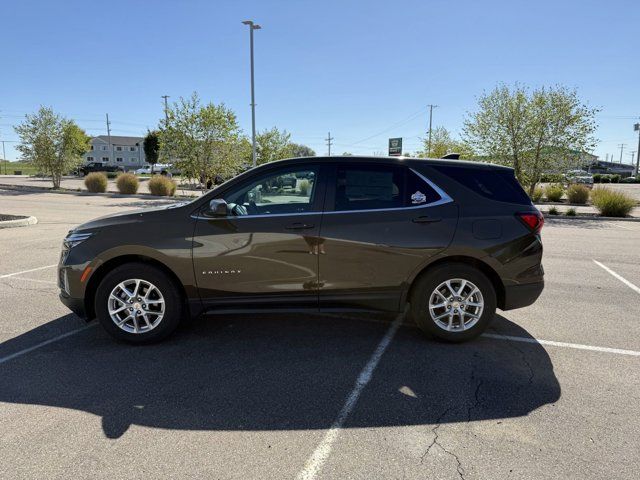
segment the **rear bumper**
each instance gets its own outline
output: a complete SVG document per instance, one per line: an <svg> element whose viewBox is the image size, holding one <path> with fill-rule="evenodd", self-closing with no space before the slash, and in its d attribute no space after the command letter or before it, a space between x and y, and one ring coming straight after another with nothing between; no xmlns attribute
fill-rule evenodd
<svg viewBox="0 0 640 480"><path fill-rule="evenodd" d="M505 287L505 294L503 310L510 310L528 306L534 303L543 291L544 287L544 281L534 283Z"/></svg>
<svg viewBox="0 0 640 480"><path fill-rule="evenodd" d="M75 298L68 296L65 292L61 291L59 297L62 303L74 313L80 317L86 319L86 314L84 306L84 301L80 298Z"/></svg>

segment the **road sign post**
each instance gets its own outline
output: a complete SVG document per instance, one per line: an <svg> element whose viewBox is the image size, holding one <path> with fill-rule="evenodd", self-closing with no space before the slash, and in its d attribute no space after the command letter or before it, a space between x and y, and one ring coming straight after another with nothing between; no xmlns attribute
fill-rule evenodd
<svg viewBox="0 0 640 480"><path fill-rule="evenodd" d="M389 139L389 143L388 152L389 156L401 156L402 154L402 138L391 138Z"/></svg>

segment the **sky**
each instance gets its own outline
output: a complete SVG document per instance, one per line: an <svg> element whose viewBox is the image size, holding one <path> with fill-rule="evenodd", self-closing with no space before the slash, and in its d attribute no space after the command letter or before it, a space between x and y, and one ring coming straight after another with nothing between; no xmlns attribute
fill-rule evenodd
<svg viewBox="0 0 640 480"><path fill-rule="evenodd" d="M2 0L0 63L0 140L6 140L7 158L17 159L15 124L43 104L76 121L91 135L106 134L105 113L109 114L113 135L144 135L147 129L155 127L163 114L162 94L173 101L197 91L204 102L224 103L236 112L243 131L250 135L249 31L241 22L250 18L263 27L255 33L256 121L258 131L276 126L289 132L293 141L311 146L320 156L328 153L325 139L329 131L333 139L332 153L386 154L388 137L403 137L405 151L417 151L428 127L428 104L434 104L433 127L442 126L459 136L465 116L476 107L478 96L500 84L518 82L531 87L562 84L575 89L585 102L602 110L597 116L599 145L594 154L620 159L620 144L625 144L622 161L631 162L630 152L638 148L638 136L632 125L640 120L640 9L636 0L436 1L429 0L203 1L56 1Z"/></svg>

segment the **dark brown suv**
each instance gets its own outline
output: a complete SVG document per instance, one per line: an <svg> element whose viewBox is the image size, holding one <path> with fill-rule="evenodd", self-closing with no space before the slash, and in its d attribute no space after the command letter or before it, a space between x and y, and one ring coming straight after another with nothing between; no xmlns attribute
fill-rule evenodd
<svg viewBox="0 0 640 480"><path fill-rule="evenodd" d="M463 341L479 335L491 321L496 308L507 310L531 305L543 290L542 246L539 233L544 220L515 179L512 169L493 165L460 161L395 158L330 157L293 159L275 162L247 171L194 201L100 218L75 228L65 239L59 266L60 298L71 310L89 319L97 317L105 329L116 338L136 343L157 341L171 333L183 317L230 311L318 311L355 310L406 312L428 334L448 341Z"/></svg>

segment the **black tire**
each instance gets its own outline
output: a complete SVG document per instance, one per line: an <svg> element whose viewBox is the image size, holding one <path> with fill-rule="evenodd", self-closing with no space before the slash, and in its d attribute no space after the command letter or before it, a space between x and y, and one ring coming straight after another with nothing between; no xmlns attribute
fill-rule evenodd
<svg viewBox="0 0 640 480"><path fill-rule="evenodd" d="M97 318L105 330L114 338L133 344L146 344L158 342L171 334L178 326L182 318L184 310L184 301L178 288L173 281L161 270L153 266L142 263L128 263L115 268L104 276L97 289L95 299L95 310ZM108 309L108 299L113 289L120 283L130 279L140 279L151 283L159 290L164 298L164 314L158 325L146 332L137 333L127 332L116 325L109 314Z"/></svg>
<svg viewBox="0 0 640 480"><path fill-rule="evenodd" d="M428 337L451 342L464 342L477 337L486 329L494 317L496 308L496 294L492 282L480 270L467 265L458 263L442 264L429 270L417 279L412 290L410 302L409 316ZM472 326L464 330L454 331L447 331L436 323L429 309L429 300L432 294L439 285L450 279L462 279L471 282L479 289L484 301L484 307L478 321Z"/></svg>

